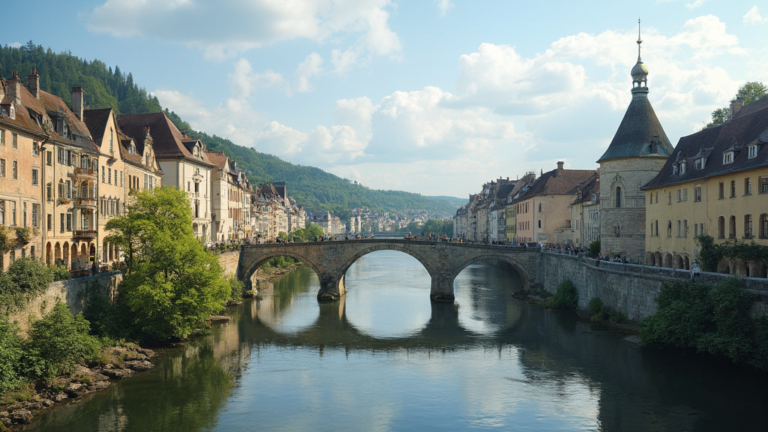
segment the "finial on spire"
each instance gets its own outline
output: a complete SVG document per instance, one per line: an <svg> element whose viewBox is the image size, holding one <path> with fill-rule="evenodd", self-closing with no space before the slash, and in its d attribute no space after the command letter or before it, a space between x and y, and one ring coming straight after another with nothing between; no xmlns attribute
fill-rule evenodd
<svg viewBox="0 0 768 432"><path fill-rule="evenodd" d="M637 42L638 46L638 62L642 61L641 60L641 52L640 54L641 49L641 45L642 41L641 36L641 21L639 17L638 20L638 38Z"/></svg>

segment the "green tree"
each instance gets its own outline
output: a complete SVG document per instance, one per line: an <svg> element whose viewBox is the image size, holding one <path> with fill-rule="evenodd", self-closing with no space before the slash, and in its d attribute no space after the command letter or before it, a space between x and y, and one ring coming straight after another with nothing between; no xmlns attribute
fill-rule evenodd
<svg viewBox="0 0 768 432"><path fill-rule="evenodd" d="M11 264L5 273L0 276L0 309L8 312L15 308L22 307L26 301L32 297L37 295L45 290L53 279L53 271L40 262L28 257L18 259Z"/></svg>
<svg viewBox="0 0 768 432"><path fill-rule="evenodd" d="M16 386L21 380L19 365L23 354L21 338L17 334L15 326L7 322L4 318L0 317L0 395Z"/></svg>
<svg viewBox="0 0 768 432"><path fill-rule="evenodd" d="M120 288L120 301L124 302L133 314L133 323L138 330L142 339L160 341L175 337L182 338L187 336L192 330L201 326L210 315L219 311L230 295L230 286L224 278L222 269L216 257L197 241L192 230L190 203L184 191L164 187L153 190L135 193L136 203L129 206L127 215L111 219L105 228L116 233L104 240L118 245L128 253L128 270Z"/></svg>
<svg viewBox="0 0 768 432"><path fill-rule="evenodd" d="M740 87L735 97L741 99L744 106L748 105L764 97L768 92L768 86L767 86L760 82L753 81L746 83ZM726 107L724 108L719 108L712 112L712 120L707 124L706 128L722 125L730 119L730 109Z"/></svg>

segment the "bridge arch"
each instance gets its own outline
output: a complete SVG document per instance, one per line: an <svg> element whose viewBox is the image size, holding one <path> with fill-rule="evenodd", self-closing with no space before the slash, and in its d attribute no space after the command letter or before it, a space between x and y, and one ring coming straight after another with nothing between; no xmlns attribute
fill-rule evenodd
<svg viewBox="0 0 768 432"><path fill-rule="evenodd" d="M457 276L467 267L474 264L489 264L501 262L513 268L520 277L524 290L530 289L530 276L523 266L514 259L508 256L488 254L473 257L453 267L452 271L449 278L451 285Z"/></svg>
<svg viewBox="0 0 768 432"><path fill-rule="evenodd" d="M259 269L261 265L273 258L280 257L288 257L298 259L302 264L310 267L320 277L322 277L323 272L317 264L302 254L290 249L284 249L266 253L260 256L247 265L239 276L243 282L249 283L254 273Z"/></svg>
<svg viewBox="0 0 768 432"><path fill-rule="evenodd" d="M401 244L381 243L379 244L371 244L349 256L339 267L340 276L344 276L349 268L359 259L370 253L380 251L396 251L404 253L414 258L426 269L430 276L430 277L434 275L435 271L430 261L412 248L409 248L407 244Z"/></svg>

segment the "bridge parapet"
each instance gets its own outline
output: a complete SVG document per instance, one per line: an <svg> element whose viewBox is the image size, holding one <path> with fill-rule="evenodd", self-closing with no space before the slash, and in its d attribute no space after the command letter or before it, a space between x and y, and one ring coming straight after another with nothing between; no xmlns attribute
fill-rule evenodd
<svg viewBox="0 0 768 432"><path fill-rule="evenodd" d="M432 281L430 297L435 301L454 301L453 282L455 278L463 269L472 264L494 262L502 262L510 265L518 272L526 289L537 280L538 258L538 250L517 247L389 239L368 239L358 240L252 245L243 245L238 266L238 278L248 281L262 263L274 257L285 256L296 258L316 272L320 280L321 286L318 296L318 301L332 301L338 299L345 294L344 276L347 270L357 259L371 252L383 250L396 250L412 256L422 264L430 275Z"/></svg>

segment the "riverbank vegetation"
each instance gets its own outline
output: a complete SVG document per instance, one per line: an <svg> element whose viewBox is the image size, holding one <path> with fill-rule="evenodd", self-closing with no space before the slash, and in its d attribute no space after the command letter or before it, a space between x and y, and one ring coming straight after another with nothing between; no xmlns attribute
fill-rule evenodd
<svg viewBox="0 0 768 432"><path fill-rule="evenodd" d="M17 259L10 265L6 272L0 274L0 313L5 315L13 312L24 306L28 300L38 295L46 290L50 282L54 280L54 271L46 266L42 263L31 258L26 257Z"/></svg>
<svg viewBox="0 0 768 432"><path fill-rule="evenodd" d="M206 319L219 311L232 294L232 288L225 278L217 258L196 239L192 230L191 209L185 192L165 187L149 191L131 192L136 201L128 207L127 214L110 220L105 227L113 233L104 240L118 245L125 253L125 274L114 305L97 295L90 298L86 315L94 319L96 333L105 338L136 340L146 343L158 343L172 339L183 339L194 330L204 327Z"/></svg>
<svg viewBox="0 0 768 432"><path fill-rule="evenodd" d="M559 284L555 294L549 297L542 302L543 307L558 309L576 309L578 305L578 293L571 280L566 280Z"/></svg>
<svg viewBox="0 0 768 432"><path fill-rule="evenodd" d="M602 323L606 321L612 324L623 324L629 321L625 314L614 310L604 305L603 301L598 297L593 297L589 303L590 321L596 323Z"/></svg>
<svg viewBox="0 0 768 432"><path fill-rule="evenodd" d="M715 285L686 281L677 281L663 284L656 301L658 305L657 313L644 319L641 325L641 344L650 347L669 347L680 348L727 358L736 363L749 365L768 371L768 316L752 317L751 312L754 295L743 289L743 282L734 276Z"/></svg>

